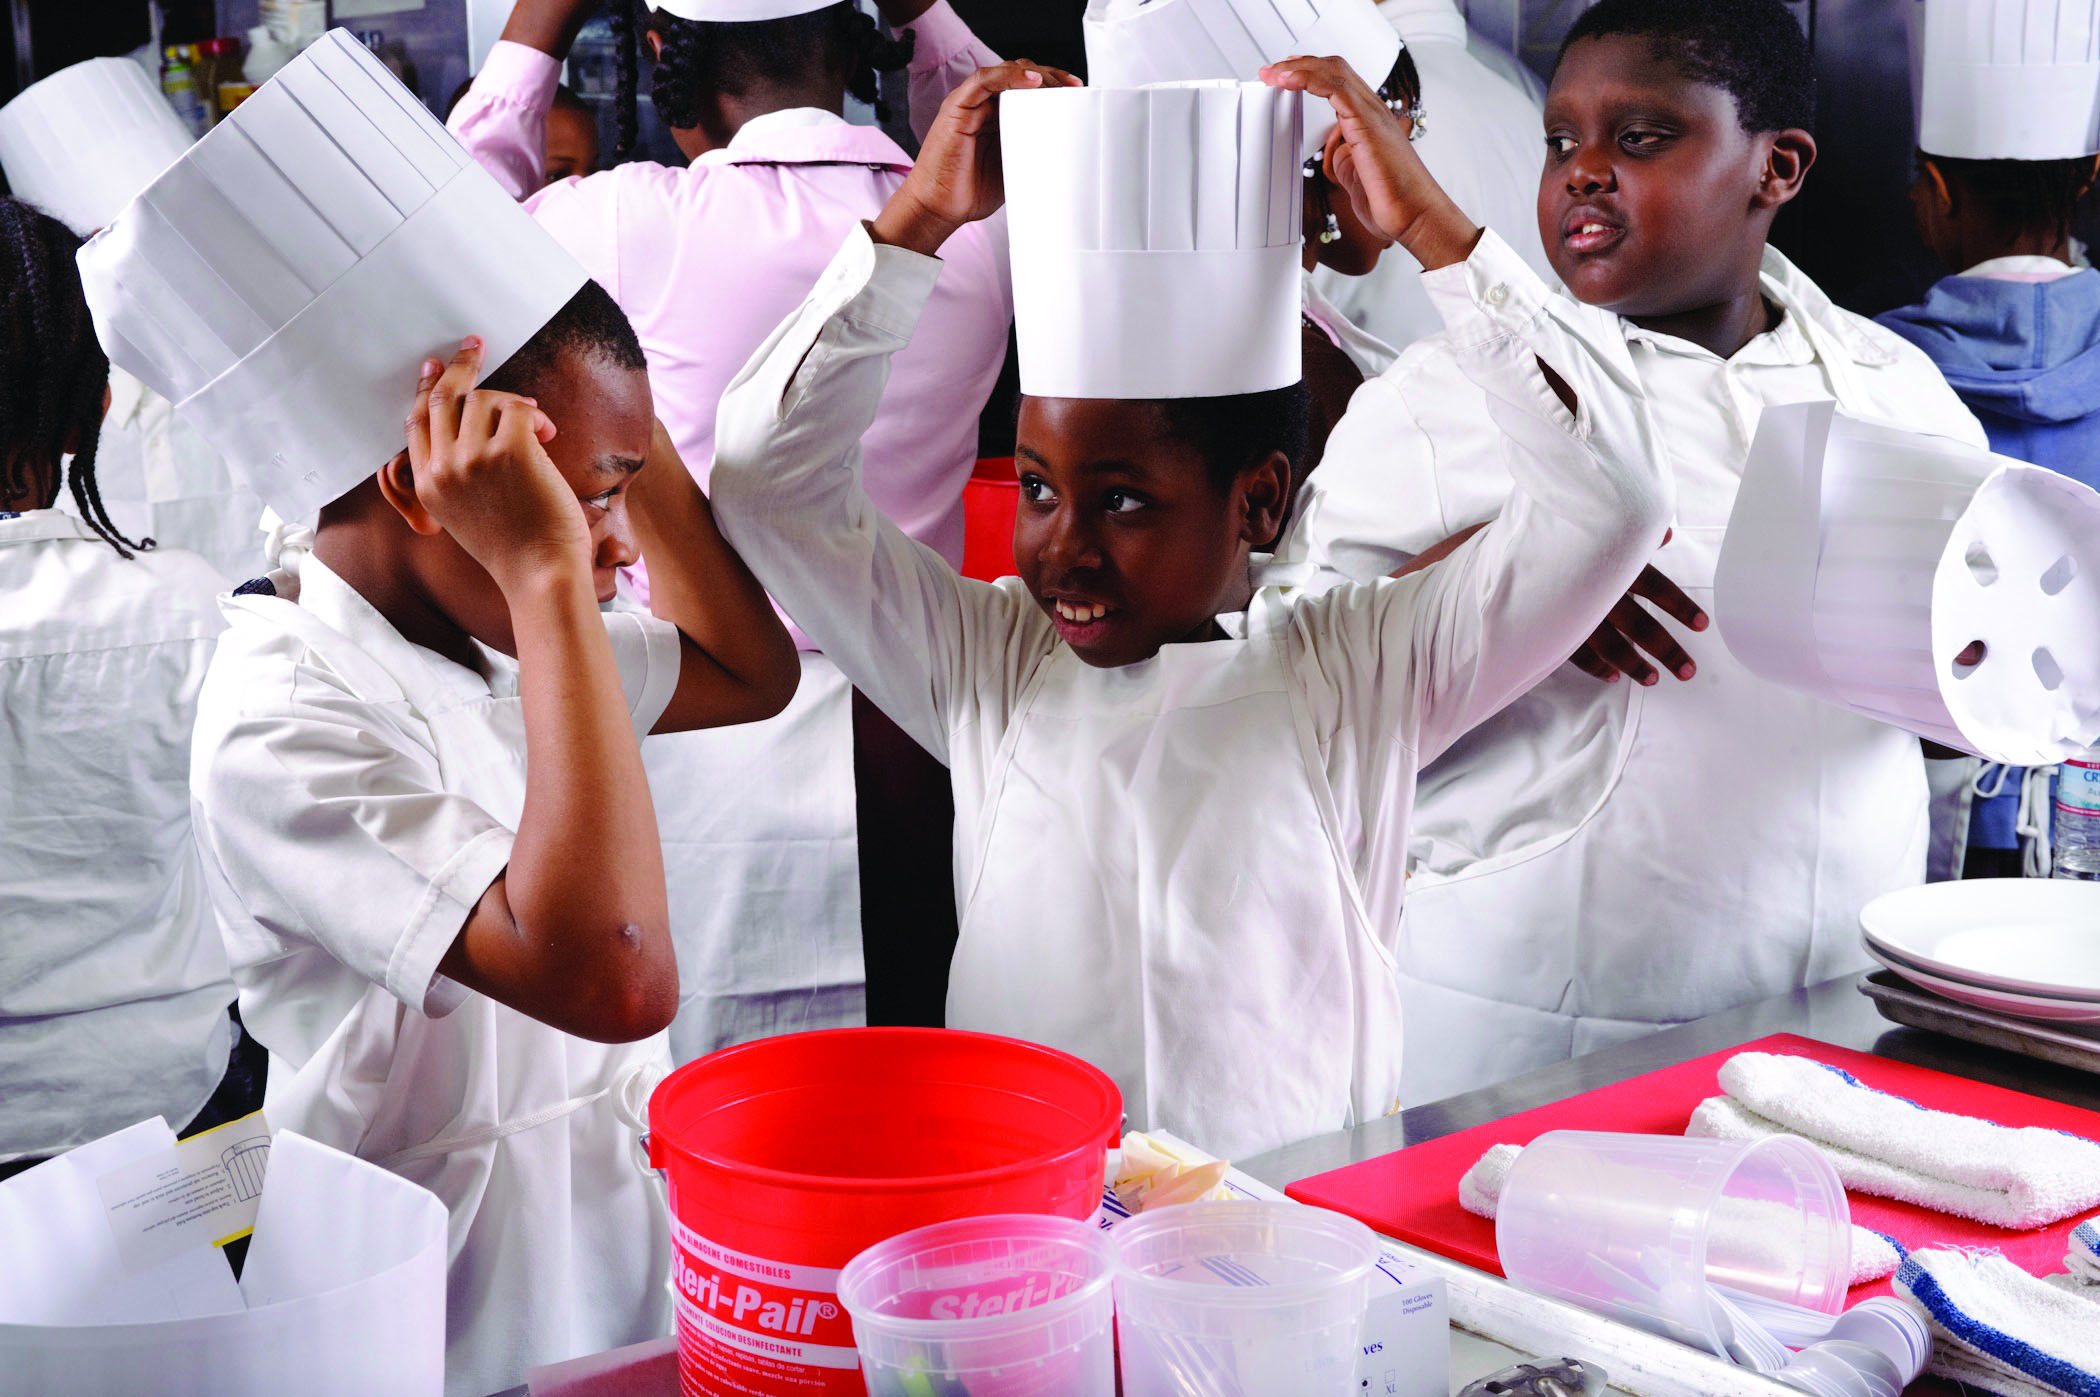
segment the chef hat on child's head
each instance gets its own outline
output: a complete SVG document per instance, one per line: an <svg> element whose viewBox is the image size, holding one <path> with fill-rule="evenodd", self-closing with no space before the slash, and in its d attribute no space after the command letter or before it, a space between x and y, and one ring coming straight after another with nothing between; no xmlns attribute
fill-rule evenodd
<svg viewBox="0 0 2100 1397"><path fill-rule="evenodd" d="M1372 0L1090 0L1083 22L1090 84L1098 88L1137 87L1145 84L1210 80L1254 81L1261 66L1295 56L1341 57L1375 90L1386 81L1402 49L1401 37ZM1305 99L1304 152L1319 151L1336 118L1324 98Z"/></svg>
<svg viewBox="0 0 2100 1397"><path fill-rule="evenodd" d="M1919 144L1926 154L1965 159L2055 160L2100 153L2100 0L1925 0Z"/></svg>
<svg viewBox="0 0 2100 1397"><path fill-rule="evenodd" d="M1209 397L1269 391L1300 380L1301 254L1300 107L1298 94L1249 83L1167 84L1134 90L1067 88L1010 91L1000 96L1003 163L1008 172L1012 265L1022 391L1033 396L1126 399Z"/></svg>
<svg viewBox="0 0 2100 1397"><path fill-rule="evenodd" d="M676 17L692 21L742 23L773 20L807 13L836 4L839 0L653 0L654 8Z"/></svg>
<svg viewBox="0 0 2100 1397"><path fill-rule="evenodd" d="M143 68L126 58L97 58L65 68L27 88L0 109L0 165L15 196L48 212L83 236L111 222L130 199L190 146L192 137Z"/></svg>
<svg viewBox="0 0 2100 1397"><path fill-rule="evenodd" d="M492 179L364 47L336 29L305 50L157 179L78 256L100 341L112 360L168 399L256 493L284 519L301 519L356 486L400 450L417 365L426 355L447 358L470 332L484 338L486 370L498 367L548 322L586 279L585 273Z"/></svg>

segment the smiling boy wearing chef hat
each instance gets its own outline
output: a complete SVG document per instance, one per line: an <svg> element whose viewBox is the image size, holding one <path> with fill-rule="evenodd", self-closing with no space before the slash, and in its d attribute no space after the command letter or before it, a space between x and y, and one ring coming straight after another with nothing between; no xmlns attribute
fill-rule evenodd
<svg viewBox="0 0 2100 1397"><path fill-rule="evenodd" d="M723 525L760 577L868 695L948 765L956 797L956 883L964 917L947 999L949 1025L1015 1034L1082 1054L1116 1077L1135 1127L1169 1129L1224 1155L1252 1153L1395 1107L1400 1031L1391 963L1403 886L1400 862L1415 767L1544 671L1614 598L1660 535L1668 501L1640 415L1618 411L1585 344L1538 310L1546 292L1498 239L1475 228L1425 176L1392 112L1342 64L1299 59L1273 76L1333 101L1342 117L1328 162L1383 229L1404 230L1468 338L1464 357L1529 447L1516 461L1527 503L1435 574L1297 601L1249 587L1248 560L1279 528L1303 431L1298 322L1300 130L1296 92L1233 82L1117 91L1077 88L1018 62L978 72L946 100L910 177L870 228L853 233L802 309L781 326L724 397L714 482ZM1015 577L990 586L962 579L866 506L857 441L940 266L932 251L1010 196L1022 375ZM1538 366L1542 355L1585 402L1579 431Z"/></svg>
<svg viewBox="0 0 2100 1397"><path fill-rule="evenodd" d="M1779 0L1601 0L1572 27L1549 90L1538 198L1540 228L1564 289L1547 306L1616 342L1623 387L1656 414L1679 495L1673 535L1593 640L1423 774L1411 859L1404 975L1412 1095L1433 1099L1859 967L1857 912L1872 897L1923 878L1926 789L1916 738L1770 684L1735 662L1712 635L1686 642L1643 599L1692 632L1703 630L1722 539L1763 405L1834 397L1845 411L1981 444L1981 432L1927 360L1895 336L1840 309L1765 241L1773 218L1798 192L1815 156L1813 63L1798 21ZM1508 507L1501 428L1431 339L1354 398L1281 554L1353 581L1387 575Z"/></svg>
<svg viewBox="0 0 2100 1397"><path fill-rule="evenodd" d="M1925 9L1919 167L1910 198L1922 241L1951 272L1920 303L1885 313L1879 320L1929 355L1982 423L1994 451L2100 485L2100 272L2072 266L2071 225L2076 208L2093 183L2100 146L2100 5L2092 0L1928 0ZM1953 794L1935 801L1935 854L1947 850L1948 872L1956 876L2011 876L2048 871L2050 769L2007 768L1954 754L1934 763L1934 785Z"/></svg>
<svg viewBox="0 0 2100 1397"><path fill-rule="evenodd" d="M793 650L760 591L714 531L706 503L657 429L639 347L616 309L362 47L337 30L303 53L156 182L80 255L104 346L169 398L287 520L319 514L308 552L288 530L279 569L225 602L229 625L201 694L191 776L207 884L232 958L245 1021L271 1052L271 1121L381 1164L435 1191L452 1212L447 1390L476 1395L517 1383L529 1366L665 1333L668 1323L661 1203L621 1120L667 1061L661 1032L677 1001L661 864L636 736L775 713L793 689ZM661 565L654 616L598 609L638 546Z"/></svg>

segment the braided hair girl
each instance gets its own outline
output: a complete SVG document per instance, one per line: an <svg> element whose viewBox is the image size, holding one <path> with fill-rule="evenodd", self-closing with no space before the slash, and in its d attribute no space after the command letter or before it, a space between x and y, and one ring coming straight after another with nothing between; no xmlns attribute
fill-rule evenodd
<svg viewBox="0 0 2100 1397"><path fill-rule="evenodd" d="M46 509L55 505L63 474L82 519L123 557L153 544L150 538L135 543L119 533L102 502L95 474L95 459L108 388L109 363L97 340L74 258L81 240L56 219L17 199L0 197L0 508ZM63 465L69 451L73 455L69 471Z"/></svg>
<svg viewBox="0 0 2100 1397"><path fill-rule="evenodd" d="M768 86L787 86L835 74L840 88L874 107L879 119L888 122L891 112L878 93L879 73L902 71L913 52L910 34L899 41L883 35L874 21L848 0L797 15L769 20L737 23L688 20L647 6L646 0L610 0L609 16L615 39L617 152L628 154L636 139L639 46L647 34L656 53L650 93L664 122L674 129L705 129L716 94L741 97Z"/></svg>

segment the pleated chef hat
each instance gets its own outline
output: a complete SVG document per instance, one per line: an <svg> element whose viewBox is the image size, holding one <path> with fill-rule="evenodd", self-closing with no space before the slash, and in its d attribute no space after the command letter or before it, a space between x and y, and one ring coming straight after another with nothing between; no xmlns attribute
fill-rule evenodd
<svg viewBox="0 0 2100 1397"><path fill-rule="evenodd" d="M30 86L0 109L0 165L15 196L45 210L83 236L111 222L134 195L189 147L192 137L143 68L126 58L97 58L68 67Z"/></svg>
<svg viewBox="0 0 2100 1397"><path fill-rule="evenodd" d="M1099 88L1135 87L1147 84L1207 80L1253 81L1263 65L1294 56L1340 56L1375 90L1386 80L1402 48L1400 36L1371 0L1090 0L1084 19L1089 84ZM1330 104L1320 97L1305 98L1303 153L1320 151L1335 119Z"/></svg>
<svg viewBox="0 0 2100 1397"><path fill-rule="evenodd" d="M1919 147L1928 154L1967 159L2050 160L2100 153L2100 0L1925 0Z"/></svg>
<svg viewBox="0 0 2100 1397"><path fill-rule="evenodd" d="M488 369L501 365L554 315L585 280L585 273L492 179L365 48L336 29L306 49L169 168L78 254L82 280L108 357L167 398L278 516L299 520L360 483L400 450L416 365L426 354L446 359L469 332L484 338Z"/></svg>
<svg viewBox="0 0 2100 1397"><path fill-rule="evenodd" d="M737 23L772 20L807 13L836 4L839 0L653 0L654 7L668 14L692 21Z"/></svg>
<svg viewBox="0 0 2100 1397"><path fill-rule="evenodd" d="M2053 764L2100 740L2100 736L2100 493L2067 477L1963 443L1845 417L1826 401L1767 407L1761 416L1715 572L1715 610L1724 642L1739 661L1760 675L1866 716L2002 763ZM1964 665L1976 641L1984 645L1980 660Z"/></svg>
<svg viewBox="0 0 2100 1397"><path fill-rule="evenodd" d="M1022 391L1034 396L1129 399L1219 396L1277 389L1300 379L1301 223L1299 95L1259 85L1225 82L1163 85L1138 89L1066 88L1010 91L1000 96L1003 163L1008 172L1012 266Z"/></svg>

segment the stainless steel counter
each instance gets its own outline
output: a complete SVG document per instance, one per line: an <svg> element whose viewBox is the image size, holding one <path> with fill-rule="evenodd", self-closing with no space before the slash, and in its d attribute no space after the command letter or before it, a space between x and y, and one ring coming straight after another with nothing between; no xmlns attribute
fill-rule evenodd
<svg viewBox="0 0 2100 1397"><path fill-rule="evenodd" d="M1774 1033L1787 1032L2100 1111L2100 1077L1889 1023L1857 989L1857 976L1846 977L1719 1014L1533 1072L1484 1089L1409 1109L1350 1130L1317 1137L1238 1163L1248 1173L1274 1187L1559 1100Z"/></svg>

